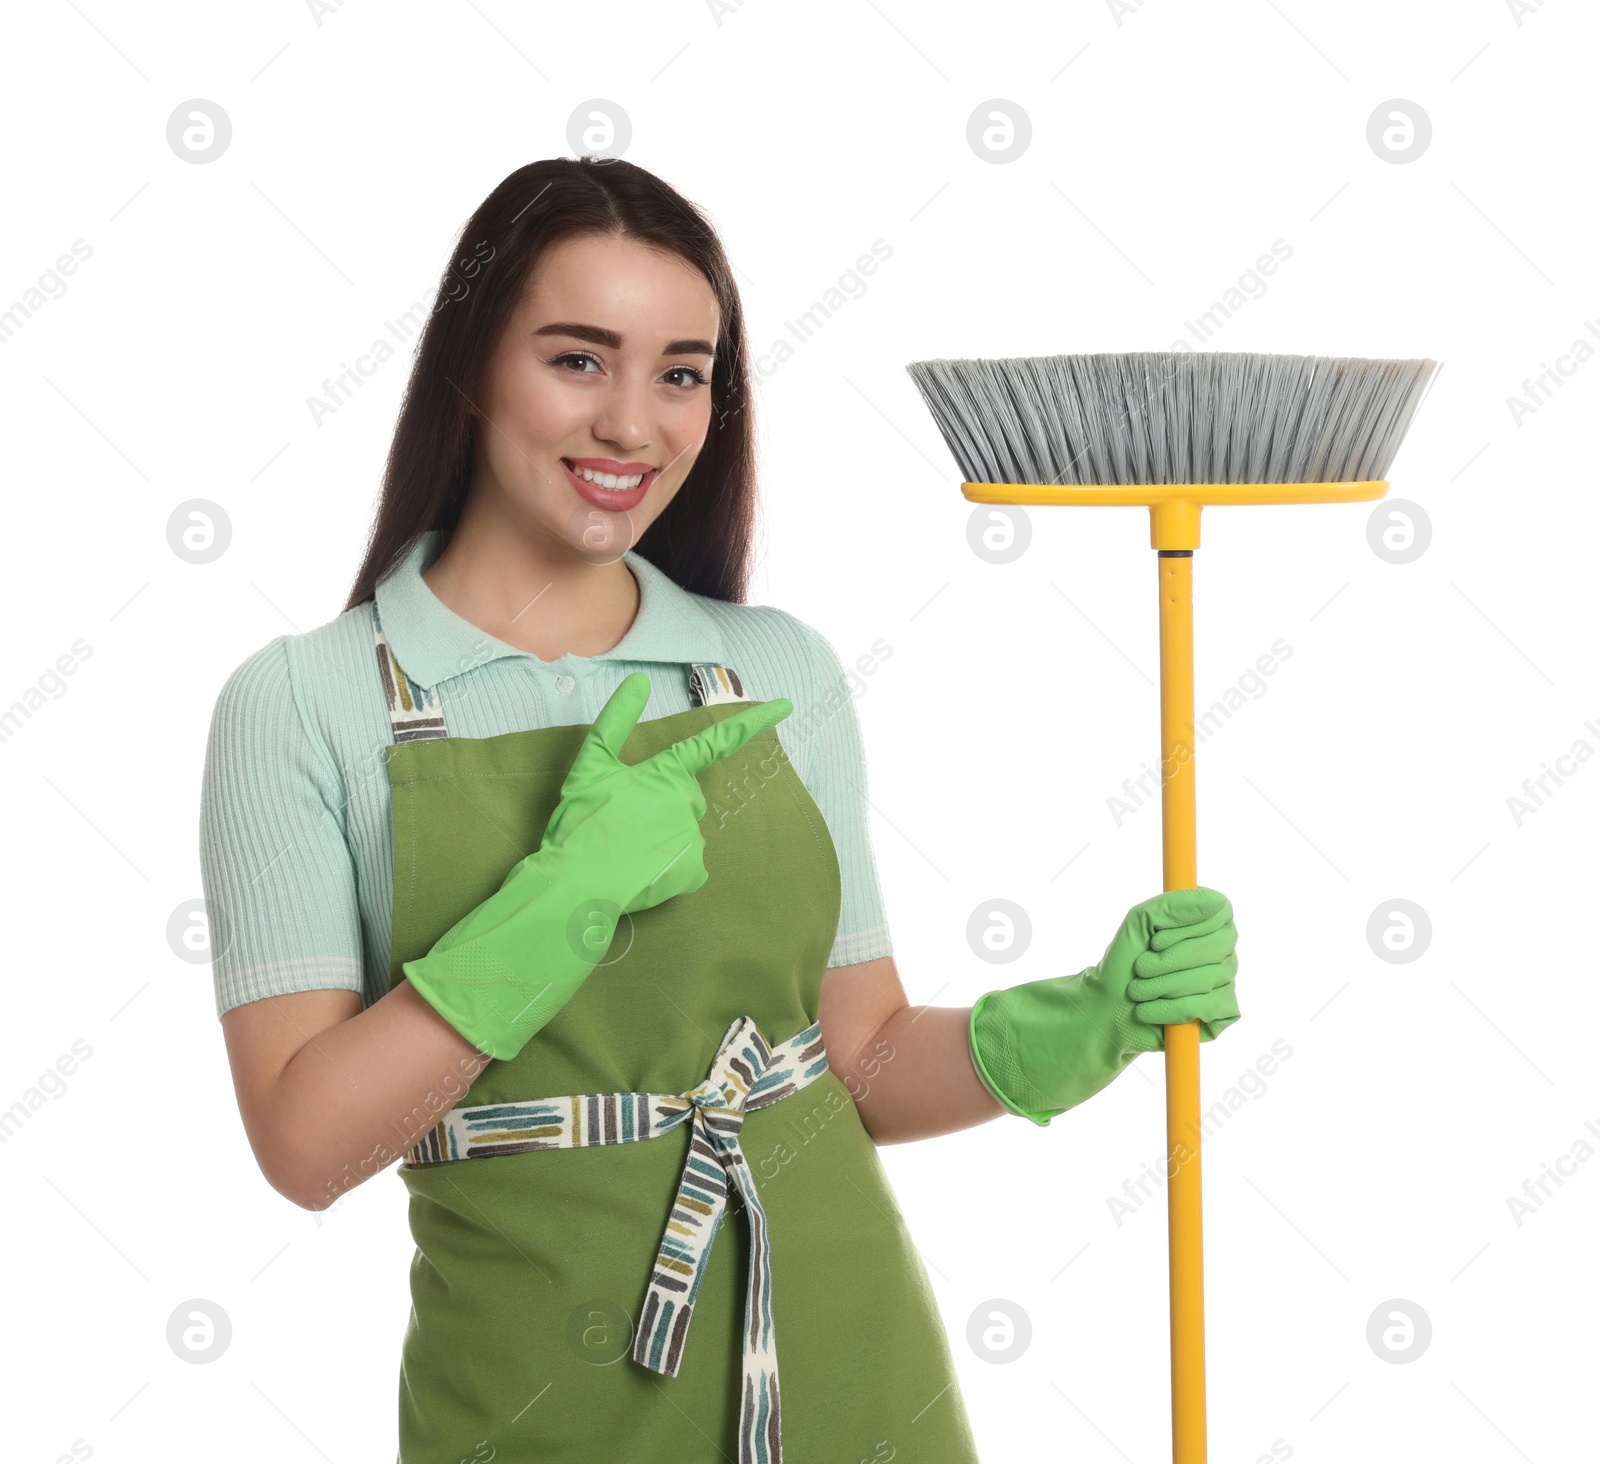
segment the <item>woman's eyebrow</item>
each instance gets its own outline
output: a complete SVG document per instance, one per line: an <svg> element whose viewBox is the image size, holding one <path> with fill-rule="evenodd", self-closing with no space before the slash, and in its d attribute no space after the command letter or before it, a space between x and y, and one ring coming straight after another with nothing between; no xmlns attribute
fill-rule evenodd
<svg viewBox="0 0 1600 1464"><path fill-rule="evenodd" d="M552 335L568 335L614 349L621 349L624 340L620 333L606 328L571 322L558 322L542 326L532 333L537 336ZM663 349L662 355L700 354L714 357L713 345L703 339L683 339L671 342Z"/></svg>

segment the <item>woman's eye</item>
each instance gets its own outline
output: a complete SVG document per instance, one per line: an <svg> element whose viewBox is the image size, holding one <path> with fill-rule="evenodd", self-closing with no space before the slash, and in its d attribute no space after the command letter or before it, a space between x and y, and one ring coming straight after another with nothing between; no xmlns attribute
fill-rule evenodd
<svg viewBox="0 0 1600 1464"><path fill-rule="evenodd" d="M590 353L581 351L570 351L559 355L551 360L549 364L569 368L576 374L596 374L602 369L602 363ZM671 384L686 389L709 385L709 378L697 369L689 366L678 366L669 369L664 375L668 378L688 377L688 380L674 380ZM585 365L592 365L596 370L590 371L585 369Z"/></svg>

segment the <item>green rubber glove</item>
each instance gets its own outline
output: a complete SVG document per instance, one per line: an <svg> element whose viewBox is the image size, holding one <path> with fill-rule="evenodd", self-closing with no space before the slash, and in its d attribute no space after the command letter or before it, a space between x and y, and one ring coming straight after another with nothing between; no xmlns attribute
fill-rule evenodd
<svg viewBox="0 0 1600 1464"><path fill-rule="evenodd" d="M780 697L742 710L633 765L623 764L619 755L650 695L649 677L637 671L625 677L590 727L569 771L539 849L513 866L497 892L465 915L422 957L403 963L404 975L449 1024L490 1057L508 1061L563 1007L606 953L621 913L641 910L702 887L708 877L703 861L704 838L697 825L707 806L696 775L793 711L791 702Z"/></svg>
<svg viewBox="0 0 1600 1464"><path fill-rule="evenodd" d="M1210 1041L1240 1017L1234 988L1236 932L1230 901L1216 891L1202 887L1165 892L1131 908L1099 964L1074 975L1044 979L984 994L971 1011L968 1040L974 1065L986 1088L1007 1108L1041 1125L1103 1089L1141 1052L1162 1050L1164 1025L1199 1020L1201 1041Z"/></svg>

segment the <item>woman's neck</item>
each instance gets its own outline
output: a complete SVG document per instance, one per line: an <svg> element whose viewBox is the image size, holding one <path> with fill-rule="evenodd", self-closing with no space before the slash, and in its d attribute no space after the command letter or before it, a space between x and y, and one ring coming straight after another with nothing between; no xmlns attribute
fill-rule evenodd
<svg viewBox="0 0 1600 1464"><path fill-rule="evenodd" d="M640 587L618 552L609 562L595 563L522 521L514 523L486 511L473 512L472 499L444 550L422 576L431 591L452 612L504 642L548 662L569 653L585 658L609 651L622 640L635 619L642 600Z"/></svg>

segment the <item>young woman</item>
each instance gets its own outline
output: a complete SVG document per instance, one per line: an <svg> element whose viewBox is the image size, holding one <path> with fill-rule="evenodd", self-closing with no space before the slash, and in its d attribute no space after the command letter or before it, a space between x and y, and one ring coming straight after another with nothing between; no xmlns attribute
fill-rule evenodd
<svg viewBox="0 0 1600 1464"><path fill-rule="evenodd" d="M977 1459L935 1300L874 1148L1020 1114L1041 1125L1104 1087L1170 1023L1197 1020L1207 1040L1237 1019L1232 907L1210 889L1163 894L1130 910L1098 966L986 994L973 1008L909 1008L891 953L867 833L860 733L839 662L823 637L782 609L744 604L756 495L744 322L729 265L707 220L664 183L628 162L555 159L520 168L497 187L467 224L417 352L366 557L342 615L308 634L281 636L242 662L217 698L203 786L202 845L218 1004L243 1119L262 1172L282 1195L317 1210L400 1158L416 1245L400 1387L400 1460L827 1461L898 1456L938 1464Z"/></svg>

